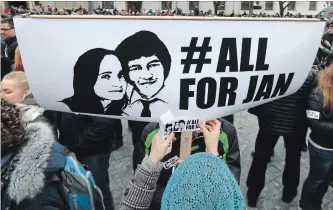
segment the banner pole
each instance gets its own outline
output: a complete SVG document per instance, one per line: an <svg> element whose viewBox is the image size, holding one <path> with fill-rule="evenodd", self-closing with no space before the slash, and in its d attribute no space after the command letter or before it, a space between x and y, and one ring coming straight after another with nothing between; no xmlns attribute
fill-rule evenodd
<svg viewBox="0 0 333 210"><path fill-rule="evenodd" d="M191 155L191 151L192 137L192 131L183 131L181 134L180 151L180 160L184 160L187 157Z"/></svg>

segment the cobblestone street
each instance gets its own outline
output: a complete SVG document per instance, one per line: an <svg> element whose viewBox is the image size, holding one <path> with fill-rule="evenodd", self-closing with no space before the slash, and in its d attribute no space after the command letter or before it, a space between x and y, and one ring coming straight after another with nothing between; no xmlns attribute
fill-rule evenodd
<svg viewBox="0 0 333 210"><path fill-rule="evenodd" d="M258 203L258 209L263 210L297 210L298 203L301 190L304 180L308 174L309 167L308 152L302 152L301 167L301 178L300 185L298 189L298 195L291 204L286 204L281 201L282 191L282 174L284 166L285 149L282 139L280 139L275 148L275 155L268 167L266 175L266 184ZM111 187L116 208L119 209L119 204L123 195L123 191L131 178L133 174L132 167L132 153L133 149L130 130L129 132L127 126L127 121L123 121L124 146L111 154L109 171ZM242 164L241 187L244 196L247 190L246 184L246 180L252 160L251 153L254 149L254 144L258 129L257 120L254 116L249 114L245 111L235 114L235 125L238 135L241 153ZM333 210L333 189L331 186L325 197L323 204L323 210Z"/></svg>

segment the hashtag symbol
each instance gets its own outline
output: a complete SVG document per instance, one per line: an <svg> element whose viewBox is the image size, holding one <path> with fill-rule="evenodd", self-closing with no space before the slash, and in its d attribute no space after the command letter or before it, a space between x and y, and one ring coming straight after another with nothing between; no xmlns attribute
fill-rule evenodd
<svg viewBox="0 0 333 210"><path fill-rule="evenodd" d="M205 37L202 46L197 46L198 37L192 37L189 47L181 47L181 52L186 52L187 54L186 58L185 59L181 59L181 64L184 65L183 72L184 73L189 73L191 65L196 63L196 68L195 73L201 73L203 66L203 64L211 64L211 59L206 58L206 56L207 52L211 52L213 47L209 46L210 41L211 37ZM198 60L193 58L195 52L199 52L199 56Z"/></svg>

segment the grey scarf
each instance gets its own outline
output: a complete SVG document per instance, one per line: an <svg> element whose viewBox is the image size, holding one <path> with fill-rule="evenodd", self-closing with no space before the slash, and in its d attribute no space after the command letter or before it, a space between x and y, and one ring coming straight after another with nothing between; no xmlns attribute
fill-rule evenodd
<svg viewBox="0 0 333 210"><path fill-rule="evenodd" d="M22 102L16 104L17 108L19 109L21 114L22 120L24 123L28 123L33 121L44 113L45 109L41 108L37 103L35 99L33 98L32 94L27 95Z"/></svg>

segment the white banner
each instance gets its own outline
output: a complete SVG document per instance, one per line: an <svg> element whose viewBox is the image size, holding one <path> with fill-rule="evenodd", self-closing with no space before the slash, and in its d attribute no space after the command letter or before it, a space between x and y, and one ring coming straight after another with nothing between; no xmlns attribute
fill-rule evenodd
<svg viewBox="0 0 333 210"><path fill-rule="evenodd" d="M324 22L282 21L213 21L208 19L194 20L145 20L113 19L58 19L22 18L15 20L15 27L24 65L32 92L37 101L42 107L51 110L99 115L143 121L158 121L161 114L170 111L173 115L188 118L208 119L227 115L256 106L295 92L304 82L312 65L321 39Z"/></svg>

